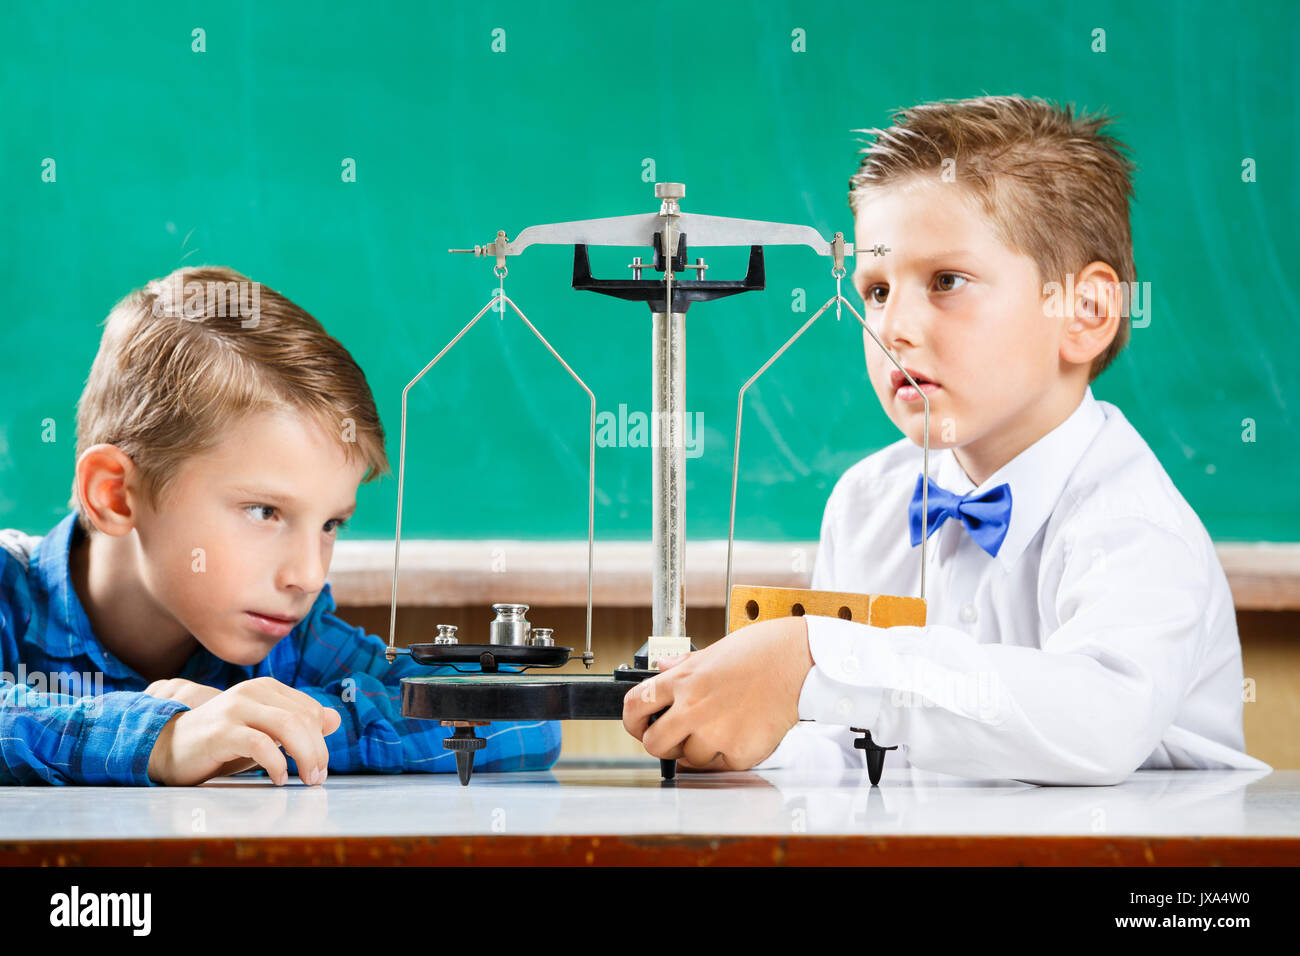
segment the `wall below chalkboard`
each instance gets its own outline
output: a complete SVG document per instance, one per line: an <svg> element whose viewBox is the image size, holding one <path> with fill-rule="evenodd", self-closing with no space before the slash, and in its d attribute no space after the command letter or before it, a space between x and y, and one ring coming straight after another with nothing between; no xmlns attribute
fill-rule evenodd
<svg viewBox="0 0 1300 956"><path fill-rule="evenodd" d="M586 541L536 543L500 540L474 541L421 541L403 541L398 596L398 605L414 607L457 603L505 601L543 606L586 605L588 553ZM1238 610L1300 610L1300 544L1220 544L1215 547ZM356 605L391 604L393 564L393 542L344 542L337 544L329 576L336 602ZM593 602L597 607L649 604L653 552L649 543L597 542L594 549ZM737 541L733 556L733 583L753 583L776 587L808 587L817 550L817 541L778 543ZM685 556L685 587L693 607L721 608L725 605L727 547L724 541L688 541Z"/></svg>

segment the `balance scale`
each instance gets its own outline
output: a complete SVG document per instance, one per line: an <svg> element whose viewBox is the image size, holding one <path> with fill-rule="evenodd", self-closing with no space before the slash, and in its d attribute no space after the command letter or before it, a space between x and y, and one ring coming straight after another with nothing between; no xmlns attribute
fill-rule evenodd
<svg viewBox="0 0 1300 956"><path fill-rule="evenodd" d="M387 661L408 653L416 662L458 672L401 679L402 716L437 721L454 729L443 745L455 753L460 783L470 783L476 752L487 744L474 729L497 720L622 719L624 698L631 687L659 673L659 660L696 650L686 632L684 589L685 513L685 318L690 305L765 288L764 246L801 245L831 259L836 291L744 384L738 393L727 552L726 599L729 632L754 621L807 613L826 614L881 626L925 624L926 546L921 547L920 595L916 598L732 585L732 570L741 427L746 392L832 304L838 319L846 307L911 385L918 385L841 292L842 280L855 251L839 231L828 242L812 227L682 212L684 183L656 183L657 212L527 227L512 242L502 230L490 244L449 251L494 259L498 286L488 304L403 388L393 582ZM633 659L608 674L533 674L525 671L562 667L575 651L556 642L550 628L533 628L526 618L527 604L497 604L486 642L462 641L453 625L440 625L434 641L397 648L395 640L409 393L489 310L510 308L584 391L590 402L588 501L588 560L585 649L580 658L588 670L593 665L592 634L596 422L597 406L593 392L504 291L508 258L540 244L574 246L573 289L649 304L652 317L652 405L662 433L652 454L652 633ZM750 246L747 272L741 280L705 279L705 259L688 262L688 248ZM631 278L601 279L592 276L588 248L593 245L653 248L653 260L632 259ZM887 748L872 742L869 730L851 729L864 735L854 746L865 751L871 785L878 784ZM922 521L928 521L929 399L918 386L924 405ZM675 778L675 760L660 760L663 780ZM879 244L859 254L886 255L890 250ZM677 279L694 270L695 279Z"/></svg>

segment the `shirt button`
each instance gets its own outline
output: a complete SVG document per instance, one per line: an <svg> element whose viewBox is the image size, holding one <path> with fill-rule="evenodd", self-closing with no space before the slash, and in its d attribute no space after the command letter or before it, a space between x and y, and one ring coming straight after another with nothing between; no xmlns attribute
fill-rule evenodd
<svg viewBox="0 0 1300 956"><path fill-rule="evenodd" d="M843 660L842 665L843 672L847 674L854 674L858 672L860 665L858 658L856 656L850 655Z"/></svg>
<svg viewBox="0 0 1300 956"><path fill-rule="evenodd" d="M964 604L960 610L960 617L963 622L972 623L976 621L978 616L976 610L972 604Z"/></svg>
<svg viewBox="0 0 1300 956"><path fill-rule="evenodd" d="M852 703L849 698L840 698L835 705L836 714L842 717L847 717L851 711Z"/></svg>

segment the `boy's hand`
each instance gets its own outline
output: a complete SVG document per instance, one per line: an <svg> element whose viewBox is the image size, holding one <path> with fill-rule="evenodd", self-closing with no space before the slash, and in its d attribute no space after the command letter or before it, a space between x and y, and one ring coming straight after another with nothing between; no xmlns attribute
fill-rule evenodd
<svg viewBox="0 0 1300 956"><path fill-rule="evenodd" d="M339 729L342 715L311 697L272 678L262 677L239 683L198 706L174 716L161 730L150 756L147 774L155 782L171 785L195 785L213 777L261 765L278 785L287 784L287 762L280 746L296 761L303 784L322 783L328 768L328 749L323 738Z"/></svg>
<svg viewBox="0 0 1300 956"><path fill-rule="evenodd" d="M687 769L718 770L744 770L762 761L773 752L787 731L798 722L798 700L805 678L813 664L808 646L806 622L800 616L762 622L744 627L701 651L659 662L662 673L633 687L625 697L623 723L628 732L639 739L652 756L677 760ZM651 726L648 718L667 706L667 711Z"/></svg>
<svg viewBox="0 0 1300 956"><path fill-rule="evenodd" d="M197 708L223 692L216 688L180 678L173 678L153 682L145 689L144 693L163 699L175 700L185 704L192 709Z"/></svg>
<svg viewBox="0 0 1300 956"><path fill-rule="evenodd" d="M179 701L193 709L223 693L220 689L181 678L173 678L152 682L143 693L159 698ZM213 776L224 776L242 772L257 766L257 762L251 759L241 758L223 765Z"/></svg>

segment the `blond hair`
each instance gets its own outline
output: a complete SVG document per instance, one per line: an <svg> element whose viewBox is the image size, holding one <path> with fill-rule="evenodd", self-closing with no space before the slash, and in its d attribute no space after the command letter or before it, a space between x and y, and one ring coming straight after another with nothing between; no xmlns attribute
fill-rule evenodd
<svg viewBox="0 0 1300 956"><path fill-rule="evenodd" d="M389 473L383 428L365 375L346 349L312 316L280 294L228 268L205 266L179 269L127 295L108 313L99 349L77 406L77 460L88 447L102 443L114 444L134 461L149 503L158 505L185 460L215 444L229 427L253 412L280 409L303 413L328 435L339 435L349 461L364 460L368 466L363 483ZM69 507L78 511L78 522L87 533L94 532L74 480Z"/></svg>
<svg viewBox="0 0 1300 956"><path fill-rule="evenodd" d="M918 175L940 175L946 170L978 200L1002 244L1036 261L1041 283L1061 282L1095 260L1112 266L1126 291L1136 279L1129 215L1134 167L1122 142L1102 131L1114 118L1100 114L1072 116L1072 106L1059 107L1040 99L1015 96L987 96L970 99L927 103L894 112L892 127L855 131L875 135L850 182L849 203L856 217L861 199L873 189L894 185ZM1129 324L1125 314L1110 345L1092 361L1090 383L1110 364L1129 341Z"/></svg>

